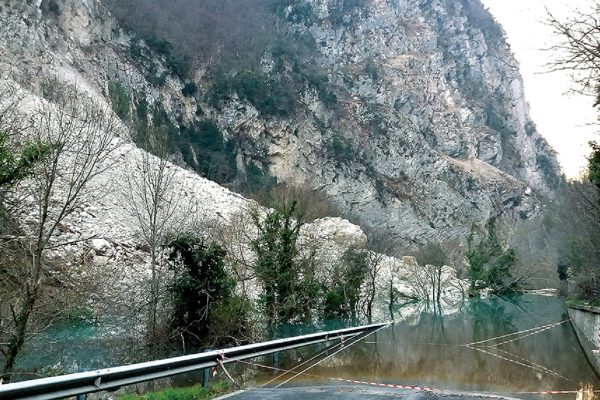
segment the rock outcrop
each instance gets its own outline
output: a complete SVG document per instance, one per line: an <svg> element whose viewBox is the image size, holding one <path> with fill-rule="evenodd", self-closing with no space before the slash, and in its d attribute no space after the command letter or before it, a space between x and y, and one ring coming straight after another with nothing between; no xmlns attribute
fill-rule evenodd
<svg viewBox="0 0 600 400"><path fill-rule="evenodd" d="M464 238L473 223L482 227L492 220L516 227L541 213L540 194L547 195L562 182L555 156L530 120L517 65L499 27L478 0L381 0L357 1L355 6L340 11L332 0L304 0L305 13L300 16L292 3L282 10L286 23L283 36L305 35L314 41L313 65L327 82L329 101L310 83L301 83L295 97L299 105L287 115L269 115L236 92L216 104L203 96L215 85L201 57L195 80L200 90L199 95L186 97L182 93L185 83L170 70L165 59L125 31L99 0L40 0L33 2L7 1L1 8L0 54L5 67L12 63L13 79L36 92L51 75L75 84L101 102L110 103L110 82L118 82L131 97L130 114L137 112L140 98L149 105L159 105L176 128L208 119L215 121L223 136L234 143L235 162L243 178L251 174L252 168L286 183L299 184L322 190L337 208L359 220L363 228L386 232L403 245L414 246L433 241ZM292 67L283 59L283 72L276 72L274 53L265 48L262 66L264 75L291 74ZM161 76L159 85L151 80ZM191 191L203 190L201 185Z"/></svg>

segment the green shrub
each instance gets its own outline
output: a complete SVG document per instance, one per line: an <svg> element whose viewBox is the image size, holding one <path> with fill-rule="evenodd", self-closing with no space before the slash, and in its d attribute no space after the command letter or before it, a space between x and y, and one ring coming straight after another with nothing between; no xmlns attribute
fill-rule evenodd
<svg viewBox="0 0 600 400"><path fill-rule="evenodd" d="M196 143L202 148L213 151L218 152L223 151L224 147L223 142L223 136L220 130L214 121L210 120L199 122L198 131L199 135Z"/></svg>
<svg viewBox="0 0 600 400"><path fill-rule="evenodd" d="M594 184L600 192L600 146L595 142L588 142L592 150L591 154L588 157L588 178L590 182Z"/></svg>
<svg viewBox="0 0 600 400"><path fill-rule="evenodd" d="M136 113L135 115L136 121L140 126L147 127L148 123L149 104L146 99L143 97L138 99L135 103L135 109Z"/></svg>
<svg viewBox="0 0 600 400"><path fill-rule="evenodd" d="M249 321L254 310L251 301L240 295L234 295L217 301L213 310L210 328L210 335L213 339L211 345L214 347L220 347L230 344L232 337L236 338L237 343L241 343L248 342L253 335L253 328Z"/></svg>
<svg viewBox="0 0 600 400"><path fill-rule="evenodd" d="M329 9L330 21L335 25L352 25L351 15L357 11L366 10L367 4L367 0L329 0Z"/></svg>
<svg viewBox="0 0 600 400"><path fill-rule="evenodd" d="M329 155L339 160L346 161L351 161L355 159L355 151L353 147L352 141L346 139L340 135L334 134L330 141L327 144L327 151Z"/></svg>
<svg viewBox="0 0 600 400"><path fill-rule="evenodd" d="M477 296L482 289L489 289L494 293L514 293L520 291L518 280L511 280L512 268L517 260L515 251L511 248L505 248L501 246L497 239L492 226L488 227L488 234L479 243L475 243L475 233L473 227L467 238L467 249L466 258L469 264L469 268L468 272L470 281L469 295L473 296Z"/></svg>
<svg viewBox="0 0 600 400"><path fill-rule="evenodd" d="M123 121L128 120L130 115L130 94L119 81L114 81L109 83L108 88L109 92L109 96L113 110Z"/></svg>
<svg viewBox="0 0 600 400"><path fill-rule="evenodd" d="M187 97L190 97L196 95L198 91L198 89L197 85L193 82L187 82L182 90L182 94Z"/></svg>
<svg viewBox="0 0 600 400"><path fill-rule="evenodd" d="M47 3L48 11L58 16L59 15L61 14L61 9L59 5L56 1L57 0L51 0Z"/></svg>
<svg viewBox="0 0 600 400"><path fill-rule="evenodd" d="M166 56L172 53L173 49L172 44L168 41L164 39L160 38L153 33L150 34L144 38L144 39L149 48L158 53Z"/></svg>
<svg viewBox="0 0 600 400"><path fill-rule="evenodd" d="M248 193L253 193L272 190L270 189L275 186L277 182L276 178L269 175L268 172L265 172L253 162L248 162L246 165L246 186L245 191Z"/></svg>
<svg viewBox="0 0 600 400"><path fill-rule="evenodd" d="M379 69L377 65L371 60L369 60L366 64L364 68L364 73L371 77L373 81L375 81L379 80L380 76Z"/></svg>
<svg viewBox="0 0 600 400"><path fill-rule="evenodd" d="M237 154L235 144L232 140L224 141L223 134L215 123L209 119L198 123L196 126L183 128L180 135L177 139L179 142L179 148L187 164L206 177L221 184L230 182L235 179L238 173L236 158Z"/></svg>
<svg viewBox="0 0 600 400"><path fill-rule="evenodd" d="M329 82L329 78L314 67L314 63L304 61L311 58L313 51L309 49L310 44L299 41L293 41L288 38L277 40L271 45L271 53L275 62L274 70L278 73L282 74L286 72L286 62L292 66L291 73L292 71L291 82L286 83L290 91L299 91L303 88L297 84L305 84L315 89L320 99L325 105L330 106L337 104L337 98Z"/></svg>
<svg viewBox="0 0 600 400"><path fill-rule="evenodd" d="M333 319L351 320L355 325L358 321L359 305L361 293L361 289L368 276L369 271L368 254L366 251L351 248L345 251L339 263L335 266L332 277L332 282L330 287L326 289L324 301L324 315L325 319Z"/></svg>
<svg viewBox="0 0 600 400"><path fill-rule="evenodd" d="M0 130L0 189L4 190L32 173L34 165L49 155L51 147L47 144L36 142L25 142L19 149L15 149L12 145L9 134Z"/></svg>
<svg viewBox="0 0 600 400"><path fill-rule="evenodd" d="M231 94L236 93L240 98L249 102L260 112L267 115L278 116L282 117L289 116L294 110L296 105L295 94L292 88L283 81L271 78L264 74L250 70L246 70L231 76L223 75L216 77L209 95L209 101L213 106L218 107L226 100L228 100Z"/></svg>
<svg viewBox="0 0 600 400"><path fill-rule="evenodd" d="M153 33L151 33L144 38L145 41L149 48L158 53L164 56L167 65L176 75L182 79L186 78L188 76L191 69L191 61L187 55L180 55L174 51L173 45L167 40L160 38Z"/></svg>
<svg viewBox="0 0 600 400"><path fill-rule="evenodd" d="M257 209L251 210L251 218L258 233L257 238L251 241L251 248L255 255L255 264L254 268L256 276L262 287L259 301L264 311L269 328L292 323L312 321L310 305L315 299L314 291L316 278L313 262L302 262L297 258L300 254L297 242L299 237L300 231L305 222L302 211L298 210L296 199L282 201L271 211L264 216Z"/></svg>
<svg viewBox="0 0 600 400"><path fill-rule="evenodd" d="M143 52L143 48L140 44L139 40L133 40L131 44L129 49L131 57L136 61L140 61L144 55Z"/></svg>

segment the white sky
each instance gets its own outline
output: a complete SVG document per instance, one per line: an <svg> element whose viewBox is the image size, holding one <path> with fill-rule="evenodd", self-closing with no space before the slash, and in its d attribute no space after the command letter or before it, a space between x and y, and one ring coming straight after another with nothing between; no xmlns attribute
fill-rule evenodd
<svg viewBox="0 0 600 400"><path fill-rule="evenodd" d="M569 17L577 9L584 11L588 9L591 0L482 0L506 31L510 45L520 64L525 86L526 97L530 104L532 118L541 133L558 153L559 161L567 177L573 178L579 176L582 167L586 165L586 157L589 153L588 141L599 138L596 134L597 113L592 106L593 102L592 98L581 95L566 93L576 87L567 73L559 72L546 73L545 65L554 59L551 51L543 51L558 40L553 36L552 29L543 23L546 18L546 8L552 12L555 17L562 19Z"/></svg>

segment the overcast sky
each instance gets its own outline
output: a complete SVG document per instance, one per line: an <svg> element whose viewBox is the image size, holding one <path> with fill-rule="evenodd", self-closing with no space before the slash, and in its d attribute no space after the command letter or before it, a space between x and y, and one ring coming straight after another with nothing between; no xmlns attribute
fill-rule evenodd
<svg viewBox="0 0 600 400"><path fill-rule="evenodd" d="M556 72L544 73L547 69L543 66L553 59L552 52L542 50L549 47L556 39L552 33L552 29L543 23L546 17L546 6L557 18L567 18L575 9L587 10L591 0L482 0L505 29L512 49L520 63L525 86L526 96L530 104L532 117L540 132L557 152L563 170L568 177L577 177L586 162L585 158L589 153L588 141L600 138L596 133L599 129L595 126L597 113L592 107L593 99L580 95L568 94L569 90L575 87L567 73Z"/></svg>

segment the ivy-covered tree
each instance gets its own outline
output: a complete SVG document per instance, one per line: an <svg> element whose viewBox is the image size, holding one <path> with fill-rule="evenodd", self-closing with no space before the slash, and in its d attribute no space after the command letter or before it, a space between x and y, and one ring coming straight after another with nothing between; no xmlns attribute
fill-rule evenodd
<svg viewBox="0 0 600 400"><path fill-rule="evenodd" d="M191 235L184 235L168 242L166 246L170 263L169 267L174 273L174 278L169 290L173 299L173 328L182 334L187 343L195 345L205 345L211 343L211 327L215 320L223 320L226 314L234 311L242 314L247 310L240 302L237 306L230 301L233 295L235 283L226 270L224 262L226 252L221 246L215 243L208 244L201 238ZM224 309L229 312L223 314ZM236 318L240 317L239 313Z"/></svg>
<svg viewBox="0 0 600 400"><path fill-rule="evenodd" d="M345 251L338 264L334 267L331 285L326 291L324 301L324 315L326 319L337 318L335 319L351 320L353 324L357 324L359 315L359 307L361 295L361 290L366 281L369 276L370 269L369 258L369 253L363 250L359 250L352 247Z"/></svg>
<svg viewBox="0 0 600 400"><path fill-rule="evenodd" d="M252 241L251 246L256 256L255 267L255 273L262 286L261 303L265 310L268 324L271 328L281 324L298 322L307 319L304 304L304 287L303 282L310 282L310 270L301 268L306 264L298 262L299 250L297 244L301 228L304 224L303 215L298 211L296 200L290 201L283 201L273 210L269 212L263 217L258 209L253 210L251 214L252 220L258 232L258 237Z"/></svg>
<svg viewBox="0 0 600 400"><path fill-rule="evenodd" d="M520 279L512 279L512 268L517 260L515 250L509 247L502 246L499 242L495 234L493 226L491 224L488 228L488 234L476 244L475 239L475 231L473 228L467 238L467 248L466 257L469 264L470 296L477 296L482 289L489 289L494 293L504 293L515 292L519 290Z"/></svg>

